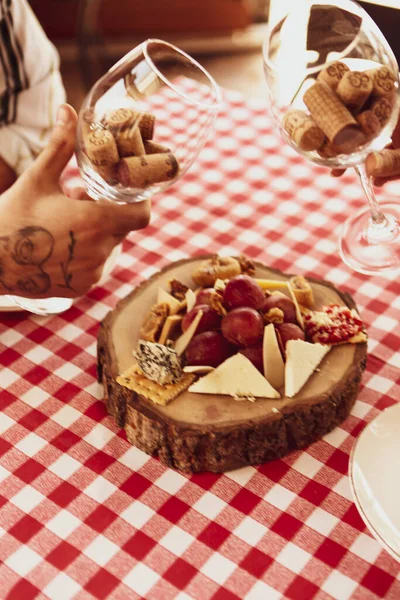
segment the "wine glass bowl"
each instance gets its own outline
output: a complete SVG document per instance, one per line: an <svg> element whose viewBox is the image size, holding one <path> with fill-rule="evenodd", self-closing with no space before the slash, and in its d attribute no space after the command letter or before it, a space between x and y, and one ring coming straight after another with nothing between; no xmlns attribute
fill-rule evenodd
<svg viewBox="0 0 400 600"><path fill-rule="evenodd" d="M146 199L167 188L190 167L206 142L213 125L221 98L218 86L205 69L187 54L170 44L161 40L150 39L144 42L125 56L115 65L93 86L83 104L79 114L77 142L77 156L78 164L89 194L95 199L106 199L119 203L136 202Z"/></svg>
<svg viewBox="0 0 400 600"><path fill-rule="evenodd" d="M354 166L370 205L362 216L351 215L343 228L339 243L339 251L344 261L356 271L369 274L398 268L400 264L400 245L398 221L400 216L400 207L393 209L396 202L391 201L386 213L378 204L370 181L365 172L365 161L371 152L380 151L388 145L399 116L400 102L398 65L390 46L379 29L366 12L353 0L311 0L296 4L270 31L263 52L270 109L284 140L306 159L323 166L342 169Z"/></svg>

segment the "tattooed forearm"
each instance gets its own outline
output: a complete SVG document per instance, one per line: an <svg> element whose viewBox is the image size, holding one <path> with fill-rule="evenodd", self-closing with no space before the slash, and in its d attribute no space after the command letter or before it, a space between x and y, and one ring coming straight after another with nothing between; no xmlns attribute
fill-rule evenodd
<svg viewBox="0 0 400 600"><path fill-rule="evenodd" d="M67 259L65 263L61 262L60 264L63 275L64 280L65 284L58 284L58 287L65 288L75 291L71 284L72 278L72 273L69 272L69 268L70 264L74 258L74 249L76 244L76 240L72 231L70 231L69 234L71 240L68 246L68 250L69 254Z"/></svg>
<svg viewBox="0 0 400 600"><path fill-rule="evenodd" d="M54 238L49 231L41 227L26 227L9 236L0 237L0 284L6 292L21 293L35 295L44 295L51 287L51 279L44 269L45 264L53 254L54 244Z"/></svg>

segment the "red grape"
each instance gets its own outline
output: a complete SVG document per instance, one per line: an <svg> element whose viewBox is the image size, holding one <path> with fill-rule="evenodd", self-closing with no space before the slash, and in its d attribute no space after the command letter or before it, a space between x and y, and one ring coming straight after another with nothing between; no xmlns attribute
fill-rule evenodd
<svg viewBox="0 0 400 600"><path fill-rule="evenodd" d="M261 311L263 314L267 313L270 309L279 308L283 313L283 319L285 323L297 323L296 310L294 302L282 293L278 292L266 297L262 306Z"/></svg>
<svg viewBox="0 0 400 600"><path fill-rule="evenodd" d="M305 335L302 329L298 326L292 323L283 323L275 326L278 335L277 336L282 352L284 352L286 345L287 341L296 339L305 340Z"/></svg>
<svg viewBox="0 0 400 600"><path fill-rule="evenodd" d="M196 334L206 331L210 331L219 329L221 325L221 321L222 317L214 310L209 306L205 304L201 304L196 306L190 311L186 313L182 321L182 331L186 331L189 326L192 322L200 309L203 313L201 319L196 329Z"/></svg>
<svg viewBox="0 0 400 600"><path fill-rule="evenodd" d="M249 307L257 310L260 309L264 302L265 298L265 294L258 284L249 275L239 275L230 280L227 284L223 295L224 305L229 310L241 307Z"/></svg>
<svg viewBox="0 0 400 600"><path fill-rule="evenodd" d="M216 293L214 288L202 288L198 293L196 297L196 301L195 306L202 304L203 305L210 305L211 297Z"/></svg>
<svg viewBox="0 0 400 600"><path fill-rule="evenodd" d="M254 345L261 341L264 329L264 324L262 316L255 309L247 307L239 307L229 312L222 320L221 327L223 336L230 342L238 346L244 347Z"/></svg>
<svg viewBox="0 0 400 600"><path fill-rule="evenodd" d="M233 349L231 345L220 333L212 331L207 331L194 336L186 349L186 358L189 365L206 365L216 367L233 354Z"/></svg>
<svg viewBox="0 0 400 600"><path fill-rule="evenodd" d="M262 374L264 373L263 362L263 349L262 345L257 345L255 346L247 347L240 350L240 353L247 357L253 364Z"/></svg>

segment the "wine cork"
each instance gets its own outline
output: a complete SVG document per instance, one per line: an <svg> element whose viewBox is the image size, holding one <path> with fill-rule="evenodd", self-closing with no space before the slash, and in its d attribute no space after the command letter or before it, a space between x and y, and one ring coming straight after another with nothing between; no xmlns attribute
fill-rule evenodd
<svg viewBox="0 0 400 600"><path fill-rule="evenodd" d="M128 108L120 108L113 111L106 117L105 121L105 125L114 133L125 129L133 125L138 122L140 118L139 115L132 110Z"/></svg>
<svg viewBox="0 0 400 600"><path fill-rule="evenodd" d="M350 71L344 74L337 87L336 93L346 106L348 106L351 110L356 111L360 110L370 95L373 89L373 82L371 76L366 72Z"/></svg>
<svg viewBox="0 0 400 600"><path fill-rule="evenodd" d="M171 151L170 148L167 147L157 143L151 140L145 140L144 142L144 146L146 154L148 154L167 153Z"/></svg>
<svg viewBox="0 0 400 600"><path fill-rule="evenodd" d="M341 153L340 152L326 137L325 140L321 147L318 150L318 154L323 158L333 158L339 155Z"/></svg>
<svg viewBox="0 0 400 600"><path fill-rule="evenodd" d="M388 98L384 97L380 97L372 103L370 109L375 115L378 119L380 124L381 129L387 124L390 119L392 113L393 107L392 102Z"/></svg>
<svg viewBox="0 0 400 600"><path fill-rule="evenodd" d="M114 111L107 116L105 120L105 126L109 128L114 133L131 127L138 124L143 140L147 140L152 139L154 131L155 117L152 113L141 113L128 108L121 108Z"/></svg>
<svg viewBox="0 0 400 600"><path fill-rule="evenodd" d="M340 81L345 73L349 71L349 67L340 61L336 61L325 68L318 74L317 80L326 83L331 89L336 90Z"/></svg>
<svg viewBox="0 0 400 600"><path fill-rule="evenodd" d="M325 139L325 135L312 118L306 112L299 110L290 110L285 115L283 121L283 126L293 140L299 147L301 149L307 151L314 151L321 147Z"/></svg>
<svg viewBox="0 0 400 600"><path fill-rule="evenodd" d="M366 164L368 172L371 176L383 178L400 175L400 149L395 150L385 149L379 152L373 152L367 157Z"/></svg>
<svg viewBox="0 0 400 600"><path fill-rule="evenodd" d="M135 100L136 100L140 99L141 95L138 91L135 84L135 77L130 73L124 76L124 83L126 91L129 96Z"/></svg>
<svg viewBox="0 0 400 600"><path fill-rule="evenodd" d="M120 158L121 157L136 156L145 155L145 150L140 130L137 124L135 124L127 129L121 131L115 134L115 137Z"/></svg>
<svg viewBox="0 0 400 600"><path fill-rule="evenodd" d="M94 111L92 108L88 108L83 111L82 116L82 137L84 138L88 136L93 129L94 125Z"/></svg>
<svg viewBox="0 0 400 600"><path fill-rule="evenodd" d="M141 116L139 124L140 129L143 140L150 140L153 138L155 122L155 118L154 114L150 113L141 113Z"/></svg>
<svg viewBox="0 0 400 600"><path fill-rule="evenodd" d="M144 188L152 184L170 180L176 177L179 171L179 165L177 160L172 153L165 153L161 154L153 154L144 156L124 158L118 163L117 174L119 182L124 186Z"/></svg>
<svg viewBox="0 0 400 600"><path fill-rule="evenodd" d="M343 136L346 140L348 136L346 130L350 127L353 129L357 124L354 118L350 112L344 105L333 90L326 84L322 82L315 82L304 94L303 99L313 118L316 123L329 139L332 142L337 146L341 141Z"/></svg>
<svg viewBox="0 0 400 600"><path fill-rule="evenodd" d="M115 168L119 160L119 157L116 142L111 132L107 130L99 128L91 132L85 139L85 150L88 157L91 161L96 171L108 181L115 178Z"/></svg>
<svg viewBox="0 0 400 600"><path fill-rule="evenodd" d="M370 140L374 138L379 132L381 128L379 120L375 114L372 110L365 110L357 115L356 119L360 126L362 132L364 133L366 140Z"/></svg>
<svg viewBox="0 0 400 600"><path fill-rule="evenodd" d="M382 66L378 68L366 71L371 78L373 83L373 87L372 94L375 96L383 96L391 93L394 89L396 81L396 76L390 68L386 66Z"/></svg>

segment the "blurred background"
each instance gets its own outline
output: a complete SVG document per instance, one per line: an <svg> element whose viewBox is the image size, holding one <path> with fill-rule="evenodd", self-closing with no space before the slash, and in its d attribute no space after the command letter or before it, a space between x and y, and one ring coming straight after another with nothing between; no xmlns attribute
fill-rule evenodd
<svg viewBox="0 0 400 600"><path fill-rule="evenodd" d="M266 91L262 63L261 50L266 34L268 23L275 23L293 3L307 0L29 0L32 7L48 36L55 44L61 56L61 69L68 96L68 101L77 109L91 86L108 68L133 47L148 37L158 37L174 44L191 54L210 72L221 86L240 91L247 97L265 97ZM400 0L368 0L360 3L376 21L386 36L399 60L400 56L400 38L398 31Z"/></svg>

